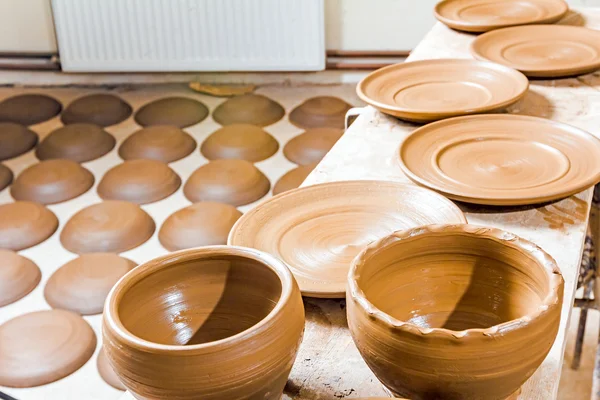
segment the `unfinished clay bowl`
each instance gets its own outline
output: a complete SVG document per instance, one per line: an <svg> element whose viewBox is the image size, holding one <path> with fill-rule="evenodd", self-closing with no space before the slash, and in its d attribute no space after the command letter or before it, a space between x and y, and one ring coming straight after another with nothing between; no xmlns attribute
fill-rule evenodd
<svg viewBox="0 0 600 400"><path fill-rule="evenodd" d="M123 277L112 290L105 305L103 326L104 346L109 362L126 388L138 399L268 400L280 398L295 358L304 327L304 309L299 289L291 273L281 261L260 251L238 247L208 246L173 253L157 258L139 266Z"/></svg>
<svg viewBox="0 0 600 400"><path fill-rule="evenodd" d="M450 399L504 400L519 389L541 364L552 346L559 326L564 282L556 263L550 256L534 244L505 231L468 225L431 225L395 233L371 244L354 259L348 278L347 305L348 324L355 343L367 364L379 379L394 395L415 400Z"/></svg>

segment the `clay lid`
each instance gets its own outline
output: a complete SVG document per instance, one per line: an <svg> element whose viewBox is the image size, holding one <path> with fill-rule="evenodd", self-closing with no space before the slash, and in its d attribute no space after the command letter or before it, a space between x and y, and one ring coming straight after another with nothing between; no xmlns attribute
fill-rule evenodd
<svg viewBox="0 0 600 400"><path fill-rule="evenodd" d="M104 201L85 208L78 212L67 222L62 231L60 237L61 242L66 249L77 254L99 252L107 252L120 253L135 248L148 240L154 232L155 224L151 217L137 205L124 201Z"/></svg>
<svg viewBox="0 0 600 400"><path fill-rule="evenodd" d="M126 160L135 159L152 159L168 163L176 161L185 157L192 153L196 147L197 143L189 134L177 127L171 126L162 125L158 126L153 126L141 129L135 132L122 143L119 149L119 153L120 157Z"/></svg>
<svg viewBox="0 0 600 400"><path fill-rule="evenodd" d="M112 367L109 363L108 359L105 353L104 347L102 347L98 355L97 362L97 367L99 374L104 381L111 386L118 390L125 391L126 389L114 371Z"/></svg>
<svg viewBox="0 0 600 400"><path fill-rule="evenodd" d="M12 251L0 249L0 307L10 304L22 298L31 292L38 284L41 278L41 272L38 266L30 260Z"/></svg>
<svg viewBox="0 0 600 400"><path fill-rule="evenodd" d="M328 96L320 96L308 99L305 102L293 109L289 116L289 119L291 123L301 128L310 128L327 127L331 128L344 129L345 123L345 117L346 113L352 106L339 98Z"/></svg>
<svg viewBox="0 0 600 400"><path fill-rule="evenodd" d="M121 200L128 201L139 204L145 204L154 202L165 198L177 191L181 184L181 179L167 164L154 160L141 159L126 161L112 168L104 175L97 188L98 194L102 199L109 200Z"/></svg>
<svg viewBox="0 0 600 400"><path fill-rule="evenodd" d="M169 251L173 251L195 247L214 245L226 245L228 234L235 222L241 217L242 213L232 206L227 204L212 202L200 202L184 208L175 212L166 219L159 232L158 237L162 245Z"/></svg>
<svg viewBox="0 0 600 400"><path fill-rule="evenodd" d="M267 97L259 94L246 94L239 96L233 97L227 100L218 106L213 113L213 119L221 125L242 124L250 124L260 126L268 126L280 120L285 114L285 110L281 105Z"/></svg>
<svg viewBox="0 0 600 400"><path fill-rule="evenodd" d="M68 310L84 315L101 314L107 296L110 290L119 279L138 264L130 260L111 253L91 253L84 254L60 267L49 279L44 290L45 299L51 307Z"/></svg>
<svg viewBox="0 0 600 400"><path fill-rule="evenodd" d="M279 145L276 139L260 127L246 124L232 124L219 129L213 133L202 143L201 150L202 154L209 160L220 159L241 159L253 162L261 161L270 157L277 152Z"/></svg>
<svg viewBox="0 0 600 400"><path fill-rule="evenodd" d="M137 111L134 118L137 123L142 126L165 125L171 125L182 128L196 124L202 121L207 117L209 112L207 107L202 103L196 100L184 97L169 97L154 101L145 105Z"/></svg>
<svg viewBox="0 0 600 400"><path fill-rule="evenodd" d="M260 199L267 194L270 188L270 182L264 174L250 162L243 160L229 160L225 159L212 161L200 167L193 173L185 184L183 189L185 197L192 202L212 201L225 203L237 206L248 204Z"/></svg>
<svg viewBox="0 0 600 400"><path fill-rule="evenodd" d="M0 122L0 161L10 159L25 153L35 147L38 141L38 135L31 130L19 124L8 122L4 123Z"/></svg>
<svg viewBox="0 0 600 400"><path fill-rule="evenodd" d="M132 107L117 96L110 94L94 94L81 97L69 104L61 115L61 119L64 124L83 123L91 123L104 127L117 124L127 119L132 114Z"/></svg>
<svg viewBox="0 0 600 400"><path fill-rule="evenodd" d="M26 200L38 202L44 204L53 204L63 202L75 198L88 191L94 185L94 176L86 169L79 164L70 160L57 159L51 160L43 161L33 165L24 170L15 180L14 184L10 187L11 195L17 200Z"/></svg>
<svg viewBox="0 0 600 400"><path fill-rule="evenodd" d="M283 152L287 159L299 165L305 165L317 162L321 160L339 139L344 134L343 130L332 128L316 128L307 130L301 134L291 139L284 147Z"/></svg>
<svg viewBox="0 0 600 400"><path fill-rule="evenodd" d="M9 186L12 182L13 178L13 174L11 170L6 166L2 164L0 164L0 191Z"/></svg>
<svg viewBox="0 0 600 400"><path fill-rule="evenodd" d="M22 315L6 322L0 326L0 386L13 387L33 387L56 381L70 375L86 363L94 353L96 345L96 337L93 330L87 322L77 314L63 310L45 310Z"/></svg>
<svg viewBox="0 0 600 400"><path fill-rule="evenodd" d="M51 97L39 94L24 94L11 97L0 102L0 122L13 122L27 126L39 123L50 119L60 113L62 106L58 101Z"/></svg>
<svg viewBox="0 0 600 400"><path fill-rule="evenodd" d="M58 227L58 219L50 210L41 204L28 201L18 201L11 203L0 204L0 248L13 250L17 251L31 247L44 241L52 235Z"/></svg>
<svg viewBox="0 0 600 400"><path fill-rule="evenodd" d="M116 141L113 136L97 125L85 123L78 123L61 127L51 132L48 136L44 138L36 149L36 155L38 159L42 160L59 158L68 159L78 162L87 162L98 158L108 153L114 148Z"/></svg>
<svg viewBox="0 0 600 400"><path fill-rule="evenodd" d="M313 170L316 167L317 163L297 167L289 171L282 176L276 183L273 188L273 196L295 188L299 187Z"/></svg>

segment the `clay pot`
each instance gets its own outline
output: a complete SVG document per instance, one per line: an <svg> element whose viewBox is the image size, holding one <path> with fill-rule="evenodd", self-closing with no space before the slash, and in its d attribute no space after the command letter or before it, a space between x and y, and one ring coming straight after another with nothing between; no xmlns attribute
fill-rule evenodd
<svg viewBox="0 0 600 400"><path fill-rule="evenodd" d="M564 282L555 261L539 247L508 232L469 225L431 225L392 234L371 244L354 259L348 278L347 303L348 324L355 343L367 364L379 379L394 395L415 400L430 399L455 399L504 400L519 389L544 360L554 341L559 326Z"/></svg>
<svg viewBox="0 0 600 400"><path fill-rule="evenodd" d="M283 263L270 255L252 249L222 246L208 246L173 253L157 258L139 266L123 277L112 290L105 305L103 329L105 351L110 363L124 385L137 399L201 399L205 400L236 399L280 399L296 355L304 327L304 309L299 289L291 273Z"/></svg>

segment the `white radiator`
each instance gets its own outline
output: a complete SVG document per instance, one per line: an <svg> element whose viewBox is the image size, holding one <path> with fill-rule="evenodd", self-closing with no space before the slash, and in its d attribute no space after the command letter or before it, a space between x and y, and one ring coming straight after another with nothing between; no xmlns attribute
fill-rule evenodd
<svg viewBox="0 0 600 400"><path fill-rule="evenodd" d="M60 57L63 70L77 72L128 71L265 71L322 70L325 66L324 28L324 0L52 0Z"/></svg>

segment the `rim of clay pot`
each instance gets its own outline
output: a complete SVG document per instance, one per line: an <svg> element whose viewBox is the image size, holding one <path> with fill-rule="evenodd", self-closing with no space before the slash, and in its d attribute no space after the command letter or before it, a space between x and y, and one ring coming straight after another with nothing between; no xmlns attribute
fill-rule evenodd
<svg viewBox="0 0 600 400"><path fill-rule="evenodd" d="M553 307L562 307L559 303L560 297L558 291L564 281L561 272L553 258L537 245L512 233L498 229L468 224L454 224L450 225L429 225L396 232L383 238L373 242L357 255L353 261L348 276L348 295L372 318L376 319L392 328L409 333L425 335L435 334L459 339L474 334L482 334L486 336L492 336L500 332L514 331L526 326L533 320L538 318L548 312ZM485 328L471 328L459 331L443 328L424 328L410 322L400 320L384 312L371 303L366 297L358 283L364 265L374 254L395 243L416 237L427 235L432 233L453 233L474 235L494 240L511 247L533 258L546 274L549 282L545 297L539 307L534 311L518 318Z"/></svg>
<svg viewBox="0 0 600 400"><path fill-rule="evenodd" d="M216 245L176 251L141 264L129 272L118 281L109 293L104 310L104 323L109 325L112 330L124 341L130 346L143 350L147 350L155 352L168 352L183 355L234 342L251 335L273 319L282 309L292 296L294 278L290 271L283 262L271 255L254 249L236 246ZM281 294L274 308L261 320L246 330L219 340L193 345L170 345L157 343L142 339L130 332L122 323L119 317L118 306L125 293L135 284L162 269L174 266L179 263L207 257L217 257L220 256L232 256L245 257L261 263L275 273L281 282Z"/></svg>

